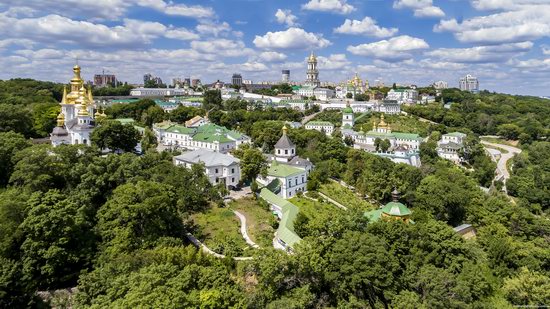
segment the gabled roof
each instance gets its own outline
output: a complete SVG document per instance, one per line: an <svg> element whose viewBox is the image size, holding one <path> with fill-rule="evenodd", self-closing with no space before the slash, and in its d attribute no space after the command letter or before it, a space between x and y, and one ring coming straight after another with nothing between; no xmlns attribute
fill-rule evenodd
<svg viewBox="0 0 550 309"><path fill-rule="evenodd" d="M295 145L286 134L283 133L283 134L274 147L277 148L294 148L295 146Z"/></svg>
<svg viewBox="0 0 550 309"><path fill-rule="evenodd" d="M285 164L279 164L275 161L276 162L272 163L268 170L267 174L270 176L277 177L288 177L301 174L305 172L303 169L296 168Z"/></svg>
<svg viewBox="0 0 550 309"><path fill-rule="evenodd" d="M190 128L177 124L169 126L166 130L165 128L166 132L182 134L187 134L189 135L194 133L195 131L194 129Z"/></svg>
<svg viewBox="0 0 550 309"><path fill-rule="evenodd" d="M311 121L307 123L306 126L308 125L319 126L334 126L334 124L330 122L326 121Z"/></svg>
<svg viewBox="0 0 550 309"><path fill-rule="evenodd" d="M266 188L263 188L260 192L260 196L269 203L276 205L281 208L282 212L282 217L278 228L276 232L276 236L280 239L286 244L291 247L297 243L302 240L296 233L294 229L294 221L300 209L295 205L275 194L270 191Z"/></svg>
<svg viewBox="0 0 550 309"><path fill-rule="evenodd" d="M463 138L467 136L466 134L459 132L454 132L450 133L444 134L446 136L459 137Z"/></svg>
<svg viewBox="0 0 550 309"><path fill-rule="evenodd" d="M400 139L417 140L421 140L420 136L418 134L412 133L406 133L396 132L392 132L392 133L396 138Z"/></svg>
<svg viewBox="0 0 550 309"><path fill-rule="evenodd" d="M188 126L192 125L204 119L203 117L197 115L197 116L194 117L189 120L188 119L185 123L186 126Z"/></svg>
<svg viewBox="0 0 550 309"><path fill-rule="evenodd" d="M174 157L174 160L181 161L194 164L200 163L204 163L206 167L211 166L227 166L240 163L240 160L230 155L224 154L217 152L211 151L204 149L197 149L197 150L186 152L180 155Z"/></svg>
<svg viewBox="0 0 550 309"><path fill-rule="evenodd" d="M206 142L211 142L209 143L216 142L222 143L234 141L233 140L228 138L224 133L220 132L201 132L203 133L198 133L196 134L192 137L193 141Z"/></svg>

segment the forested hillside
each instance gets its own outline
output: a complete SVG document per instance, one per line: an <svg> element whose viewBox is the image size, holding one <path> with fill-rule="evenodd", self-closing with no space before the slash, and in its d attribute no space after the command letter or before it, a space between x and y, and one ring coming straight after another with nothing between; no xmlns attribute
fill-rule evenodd
<svg viewBox="0 0 550 309"><path fill-rule="evenodd" d="M383 205L391 200L391 192L396 188L401 194L400 200L412 210L414 224L392 221L369 222L361 209L352 207L347 211L334 207L315 212L315 216L298 219L295 227L304 237L291 254L270 247L227 250L228 258L220 259L199 252L185 237L199 230L192 216L205 213L222 202L221 190L211 185L200 166L189 169L173 166L171 152L158 153L152 146L142 155L130 153L102 155L97 147L32 145L26 128L14 126L0 129L0 188L0 308L24 308L67 304L68 298L56 297L48 304L36 295L40 291L75 288L70 304L77 308L477 308L512 308L516 306L539 306L550 303L550 222L548 216L548 142L541 141L546 131L535 135L539 141L524 145L525 153L516 159L509 189L515 201L494 189L487 194L479 189L482 176L432 155L430 146L422 150L423 164L421 169L401 164L346 146L341 140L316 131L290 129L288 135L295 143L300 156L308 158L316 165L308 180L308 193L316 193L334 177L355 188L354 198L360 199L364 207ZM214 99L204 104L214 104L213 121L242 130L253 138L254 145L269 151L280 137L283 122L300 120L303 114L298 111L254 108L250 112L242 101L221 103ZM160 114L149 100L136 105L116 106L107 111L109 117L134 117L144 125L172 117L180 121L205 113L204 109L178 108L175 114ZM477 231L477 238L465 240L452 227L469 222ZM235 262L229 252L243 252L253 260ZM480 146L475 138L471 142L472 155L479 154ZM531 132L518 120L522 133ZM435 128L429 141L437 140ZM115 129L109 137L115 139L118 135Z"/></svg>

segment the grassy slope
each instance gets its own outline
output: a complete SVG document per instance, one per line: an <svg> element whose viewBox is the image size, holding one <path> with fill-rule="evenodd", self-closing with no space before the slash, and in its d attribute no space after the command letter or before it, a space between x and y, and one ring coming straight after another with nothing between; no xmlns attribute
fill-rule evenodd
<svg viewBox="0 0 550 309"><path fill-rule="evenodd" d="M239 211L241 213L247 218L247 232L252 240L262 247L270 247L272 244L273 235L275 230L273 229L271 224L274 220L274 216L270 211L263 208L252 198L245 198L232 202L229 206L230 209Z"/></svg>

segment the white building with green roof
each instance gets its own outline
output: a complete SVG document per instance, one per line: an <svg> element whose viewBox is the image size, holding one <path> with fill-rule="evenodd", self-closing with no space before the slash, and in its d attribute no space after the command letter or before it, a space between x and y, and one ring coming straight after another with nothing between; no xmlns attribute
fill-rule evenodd
<svg viewBox="0 0 550 309"><path fill-rule="evenodd" d="M420 143L424 140L418 134L412 133L392 132L391 126L384 121L384 116L382 113L380 122L378 124L374 123L373 126L373 130L366 132L360 132L355 136L354 143L354 148L359 149L363 149L369 151L375 151L376 140L387 140L390 142L391 148L403 147L409 150L419 151Z"/></svg>
<svg viewBox="0 0 550 309"><path fill-rule="evenodd" d="M249 137L237 131L228 129L224 127L209 123L196 127L188 127L172 122L167 121L153 125L153 130L157 136L159 142L166 146L172 146L178 148L194 150L197 149L205 149L223 153L227 153L233 149L237 149L240 145L252 142Z"/></svg>
<svg viewBox="0 0 550 309"><path fill-rule="evenodd" d="M269 166L266 177L259 176L256 181L261 185L269 188L274 193L285 199L294 197L299 192L303 192L306 190L307 182L307 173L305 169L291 166L286 164L282 164L275 160Z"/></svg>
<svg viewBox="0 0 550 309"><path fill-rule="evenodd" d="M334 131L335 126L330 122L326 121L310 121L305 125L305 129L312 130L316 130L320 132L322 132L329 136L331 136Z"/></svg>
<svg viewBox="0 0 550 309"><path fill-rule="evenodd" d="M438 142L437 152L440 157L457 163L461 162L460 152L464 147L464 140L467 135L463 133L459 132L451 132L453 133L443 134L441 138Z"/></svg>

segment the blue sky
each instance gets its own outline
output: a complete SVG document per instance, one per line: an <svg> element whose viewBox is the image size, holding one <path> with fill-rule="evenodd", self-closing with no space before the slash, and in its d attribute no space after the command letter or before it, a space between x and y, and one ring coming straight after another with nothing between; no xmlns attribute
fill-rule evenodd
<svg viewBox="0 0 550 309"><path fill-rule="evenodd" d="M387 84L398 83L424 85L440 80L447 81L450 86L457 86L459 78L468 73L479 77L481 88L501 92L550 96L550 0L286 0L262 1L258 0L192 1L146 0L2 0L0 4L0 78L25 77L65 82L70 78L72 65L77 57L87 79L103 70L117 75L120 81L140 82L144 73L151 73L169 81L175 77L201 78L205 82L228 80L233 72L241 73L245 79L256 81L279 80L281 69L290 69L292 80L305 80L305 59L312 49L319 57L320 80L340 82L350 78L356 72L369 81L381 80Z"/></svg>

